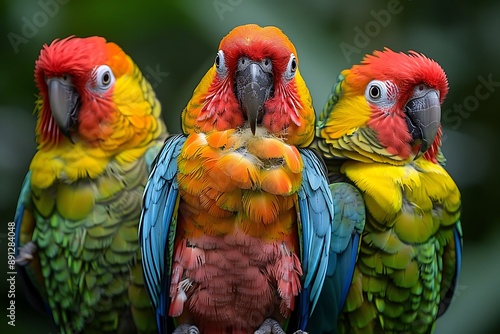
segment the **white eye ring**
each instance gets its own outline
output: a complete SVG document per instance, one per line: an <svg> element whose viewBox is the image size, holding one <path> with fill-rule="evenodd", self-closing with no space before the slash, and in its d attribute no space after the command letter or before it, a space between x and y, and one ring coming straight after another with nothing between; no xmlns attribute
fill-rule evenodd
<svg viewBox="0 0 500 334"><path fill-rule="evenodd" d="M367 86L365 93L365 96L369 101L376 102L386 98L387 96L387 88L385 83L381 81L377 80L372 80Z"/></svg>
<svg viewBox="0 0 500 334"><path fill-rule="evenodd" d="M225 63L224 52L221 50L219 50L216 55L214 63L216 67L216 71L221 75L226 75L227 73L227 68Z"/></svg>
<svg viewBox="0 0 500 334"><path fill-rule="evenodd" d="M298 67L298 63L296 58L294 54L292 52L290 55L289 63L288 61L287 67L285 73L285 78L289 80L290 79L294 77Z"/></svg>
<svg viewBox="0 0 500 334"><path fill-rule="evenodd" d="M110 67L106 65L101 65L94 70L95 80L95 88L102 91L108 90L114 83L115 82L115 78L113 73Z"/></svg>

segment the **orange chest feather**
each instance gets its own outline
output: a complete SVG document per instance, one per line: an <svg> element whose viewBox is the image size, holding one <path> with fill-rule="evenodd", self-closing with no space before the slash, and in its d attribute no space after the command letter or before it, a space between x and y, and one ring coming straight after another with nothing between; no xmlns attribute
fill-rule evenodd
<svg viewBox="0 0 500 334"><path fill-rule="evenodd" d="M178 177L180 197L178 224L183 237L194 238L204 235L214 236L237 235L261 238L270 242L282 240L295 242L297 235L297 191L301 184L302 161L298 150L278 139L270 137L254 136L246 132L230 130L206 134L193 134L189 136L178 159L179 169Z"/></svg>

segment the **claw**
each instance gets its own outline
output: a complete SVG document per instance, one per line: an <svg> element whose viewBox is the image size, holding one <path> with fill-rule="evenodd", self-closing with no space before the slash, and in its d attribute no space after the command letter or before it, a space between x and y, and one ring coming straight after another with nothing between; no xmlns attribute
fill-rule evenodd
<svg viewBox="0 0 500 334"><path fill-rule="evenodd" d="M25 266L30 263L33 259L34 255L37 250L37 248L36 244L31 241L24 246L19 248L19 253L15 260L15 263L21 266Z"/></svg>
<svg viewBox="0 0 500 334"><path fill-rule="evenodd" d="M179 326L174 330L173 334L198 334L200 333L198 328L196 326L187 324L183 324Z"/></svg>
<svg viewBox="0 0 500 334"><path fill-rule="evenodd" d="M254 332L254 334L286 334L284 330L282 329L280 325L276 320L269 318L262 323L262 324L259 329ZM307 334L307 333L300 330L297 331L293 333L295 334Z"/></svg>

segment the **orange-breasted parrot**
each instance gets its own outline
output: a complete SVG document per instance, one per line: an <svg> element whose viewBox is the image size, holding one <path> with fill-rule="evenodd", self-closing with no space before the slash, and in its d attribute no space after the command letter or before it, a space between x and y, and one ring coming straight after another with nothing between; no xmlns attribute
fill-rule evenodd
<svg viewBox="0 0 500 334"><path fill-rule="evenodd" d="M131 59L119 46L100 37L77 38L69 37L44 45L35 64L35 79L39 92L35 112L38 118L36 128L37 151L32 160L22 188L15 217L17 242L20 250L16 260L20 265L19 271L27 278L25 291L33 303L50 314L61 333L90 332L106 333L129 332L156 332L154 315L144 286L138 237L138 227L144 189L151 164L166 136L166 127L161 118L161 107L151 86Z"/></svg>
<svg viewBox="0 0 500 334"><path fill-rule="evenodd" d="M436 318L444 312L450 304L460 271L462 240L460 220L461 203L459 190L440 162L444 161L440 151L441 139L441 106L448 92L448 83L445 73L438 63L417 52L399 53L386 49L366 56L361 63L342 71L320 116L313 146L318 148L326 160L333 196L336 218L352 226L363 226L358 255L343 267L344 273L352 272L352 282L349 291L345 291L345 302L342 309L327 311L333 294L339 291L333 283L343 271L337 266L335 275L327 276L316 311L309 323L323 326L322 330L310 330L314 333L431 333L435 326ZM338 315L338 321L332 321L332 314ZM330 329L326 329L325 323L331 323Z"/></svg>
<svg viewBox="0 0 500 334"><path fill-rule="evenodd" d="M334 211L325 167L314 151L306 148L314 139L315 115L310 94L299 71L297 53L289 39L276 27L262 27L251 24L234 28L220 43L215 61L196 88L182 115L183 134L169 138L155 161L146 188L139 232L144 265L145 280L156 314L161 333L203 333L280 333L304 330L318 297L328 264Z"/></svg>

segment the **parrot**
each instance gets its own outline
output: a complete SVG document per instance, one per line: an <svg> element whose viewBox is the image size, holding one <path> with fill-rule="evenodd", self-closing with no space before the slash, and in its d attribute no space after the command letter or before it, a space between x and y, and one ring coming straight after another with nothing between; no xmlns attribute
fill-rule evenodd
<svg viewBox="0 0 500 334"><path fill-rule="evenodd" d="M306 147L314 140L316 116L310 93L299 71L297 51L290 40L278 27L249 24L234 27L220 42L213 64L202 78L181 114L182 133L169 137L154 162L145 190L139 232L145 281L156 316L160 333L304 333L327 274L327 263L338 254L330 257L331 239L335 229L332 197L328 184L326 167L318 153Z"/></svg>
<svg viewBox="0 0 500 334"><path fill-rule="evenodd" d="M35 104L37 149L23 183L14 218L16 229L16 263L24 281L24 289L28 299L36 309L49 314L61 333L152 333L157 332L154 313L143 281L141 253L139 248L138 231L143 192L149 173L151 164L167 136L167 128L161 117L161 106L150 84L133 61L118 45L99 36L82 37L70 36L43 45L35 64L34 77L39 94Z"/></svg>
<svg viewBox="0 0 500 334"><path fill-rule="evenodd" d="M316 124L315 138L310 147L316 149L323 157L328 169L328 175L337 220L355 236L361 235L358 242L350 245L351 260L332 268L325 279L322 292L310 321L314 333L433 333L437 318L446 311L452 300L460 272L463 239L460 219L461 203L459 188L445 169L446 160L441 150L441 106L448 92L448 82L445 72L437 62L416 51L398 52L385 48L366 55L360 63L341 71ZM334 282L344 282L350 276L350 287L345 290ZM340 303L332 303L332 298L340 298Z"/></svg>

